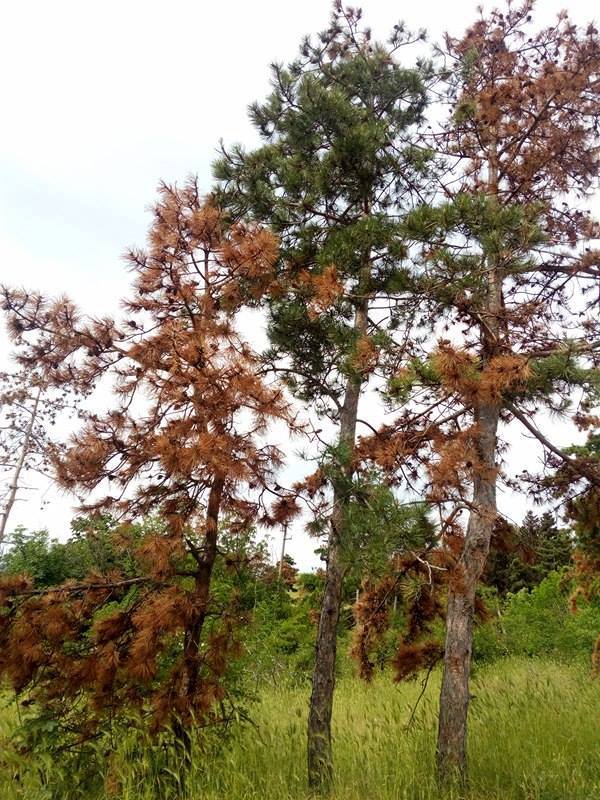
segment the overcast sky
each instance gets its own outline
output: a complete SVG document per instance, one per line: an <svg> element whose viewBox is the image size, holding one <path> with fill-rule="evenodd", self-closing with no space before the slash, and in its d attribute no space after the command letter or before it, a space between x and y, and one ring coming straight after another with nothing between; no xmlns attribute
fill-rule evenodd
<svg viewBox="0 0 600 800"><path fill-rule="evenodd" d="M3 4L0 55L3 91L0 130L0 281L57 294L66 292L89 312L116 312L118 298L127 292L128 275L119 257L128 245L143 244L148 218L145 208L153 201L158 180L179 181L194 172L207 189L211 188L210 167L220 138L251 144L256 140L245 113L249 102L266 96L270 62L294 59L301 36L325 28L330 14L330 0L233 0L217 2L202 0L103 0L20 0ZM401 2L363 0L364 19L378 37L385 37L400 18L412 28L426 27L432 42L446 30L458 35L475 19L476 0ZM12 520L32 528L46 526L61 539L68 531L70 500L49 490L42 510L37 492L19 506ZM583 23L598 15L595 1L573 0L567 5L574 21ZM296 532L289 551L305 566L315 562L311 555L314 544ZM567 3L562 0L539 0L536 16L540 23L550 21ZM6 357L6 339L0 339Z"/></svg>

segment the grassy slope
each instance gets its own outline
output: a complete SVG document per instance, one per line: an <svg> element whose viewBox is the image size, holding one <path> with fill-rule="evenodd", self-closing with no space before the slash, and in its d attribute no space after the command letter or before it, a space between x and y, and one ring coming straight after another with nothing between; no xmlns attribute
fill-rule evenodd
<svg viewBox="0 0 600 800"><path fill-rule="evenodd" d="M600 682L591 682L584 665L563 665L546 661L504 660L476 671L472 685L473 699L470 727L471 790L467 797L479 800L589 800L600 796ZM431 800L441 798L432 778L438 677L433 675L409 731L404 730L421 683L395 686L382 676L370 687L348 678L340 683L337 695L335 724L336 800ZM306 798L304 744L307 690L268 690L254 713L257 729L249 726L235 734L222 757L212 760L197 754L184 797L206 800L284 800ZM112 761L111 777L106 783L113 789L101 794L114 800L144 800L153 796L149 765L133 753L128 742L122 742ZM7 768L0 768L0 797L4 800L41 800L52 796L48 789L41 788L32 764L28 766L19 785L12 779ZM165 798L184 796L179 790L174 794L165 788L158 796ZM2 724L5 734L12 721L6 711ZM44 769L52 785L54 765Z"/></svg>

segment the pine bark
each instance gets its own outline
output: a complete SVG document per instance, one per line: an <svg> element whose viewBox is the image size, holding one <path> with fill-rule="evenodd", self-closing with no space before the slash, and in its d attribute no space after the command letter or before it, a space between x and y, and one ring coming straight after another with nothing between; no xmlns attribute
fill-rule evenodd
<svg viewBox="0 0 600 800"><path fill-rule="evenodd" d="M480 463L473 487L473 509L470 515L464 546L449 589L446 622L446 638L441 692L437 752L438 775L442 782L457 780L463 784L467 777L467 720L470 697L469 684L472 649L472 635L476 589L488 555L493 525L496 517L496 470L495 466L496 438L499 415L499 407L494 405L482 405L476 418L479 428L477 443Z"/></svg>
<svg viewBox="0 0 600 800"><path fill-rule="evenodd" d="M497 514L496 486L497 482L496 453L500 405L483 398L475 401L473 410L476 427L475 444L478 459L473 474L472 506L462 552L449 587L446 621L446 633L436 755L438 779L441 783L456 781L463 784L467 783L467 722L470 698L469 689L476 589L487 559L493 527ZM505 323L503 319L502 271L495 257L488 257L486 266L487 292L481 315L480 332L482 367L486 366L501 349L501 337L506 334ZM497 198L499 193L499 174L498 149L495 130L490 128L491 140L486 154L488 167L487 195Z"/></svg>
<svg viewBox="0 0 600 800"><path fill-rule="evenodd" d="M197 565L193 598L194 614L184 640L184 678L182 691L191 709L198 687L200 672L200 648L202 641L202 633L208 610L212 575L217 554L218 521L221 503L224 481L221 476L216 476L210 491L207 506L204 544L202 550L203 554ZM178 720L175 725L176 736L188 758L191 750L191 738L189 729Z"/></svg>
<svg viewBox="0 0 600 800"><path fill-rule="evenodd" d="M311 790L326 791L331 784L333 776L331 725L335 684L335 672L337 645L337 630L341 607L344 573L343 552L347 482L351 469L350 465L344 465L341 479L333 482L333 504L328 541L325 583L316 643L315 665L313 674L308 723L307 757L308 761L308 780ZM360 376L351 376L346 383L343 406L340 417L339 442L350 450L354 447L359 399L363 381ZM368 300L365 296L355 313L354 330L357 338L366 334L368 321Z"/></svg>

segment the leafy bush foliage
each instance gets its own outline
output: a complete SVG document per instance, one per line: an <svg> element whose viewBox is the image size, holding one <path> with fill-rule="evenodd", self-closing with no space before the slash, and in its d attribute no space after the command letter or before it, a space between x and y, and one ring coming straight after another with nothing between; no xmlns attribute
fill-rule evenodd
<svg viewBox="0 0 600 800"><path fill-rule="evenodd" d="M550 656L567 660L588 659L600 627L600 601L582 599L573 611L570 601L574 585L565 572L553 571L532 589L522 589L501 601L496 594L488 590L486 601L492 613L488 622L478 627L475 632L474 645L475 659L488 660L505 655L530 656Z"/></svg>

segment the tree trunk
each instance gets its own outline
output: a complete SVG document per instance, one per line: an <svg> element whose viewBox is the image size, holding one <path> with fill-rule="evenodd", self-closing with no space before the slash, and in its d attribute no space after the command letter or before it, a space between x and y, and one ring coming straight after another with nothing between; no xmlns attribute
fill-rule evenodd
<svg viewBox="0 0 600 800"><path fill-rule="evenodd" d="M35 422L41 397L41 386L39 386L35 397L33 407L30 412L31 416L24 433L24 437L19 456L13 473L6 503L0 515L0 547L3 544L5 537L8 520L16 499L21 473L24 467L27 456L29 452Z"/></svg>
<svg viewBox="0 0 600 800"><path fill-rule="evenodd" d="M478 462L473 469L473 487L472 506L462 553L450 582L446 620L446 635L441 693L437 747L437 764L438 778L442 783L457 780L464 785L467 780L467 721L470 696L469 688L474 610L477 585L486 563L493 527L497 514L496 489L497 478L496 457L500 404L482 399L474 406L474 420L477 426L476 447ZM502 335L506 336L506 322L504 318L502 289L503 273L494 254L487 259L487 292L482 315L485 320L480 326L482 362L484 366L498 353ZM498 198L499 173L497 141L493 130L488 152L487 194Z"/></svg>
<svg viewBox="0 0 600 800"><path fill-rule="evenodd" d="M317 791L324 791L330 786L333 775L331 729L337 644L337 629L340 613L344 573L342 550L344 541L345 507L347 500L346 482L351 475L351 466L346 463L342 466L341 480L333 481L333 504L328 541L325 584L317 635L315 661L309 710L307 751L308 765L308 780L310 788ZM354 447L359 399L363 381L360 376L353 376L347 380L343 407L340 416L339 442L350 450ZM366 334L368 320L368 299L365 298L357 309L354 322L354 330L358 338Z"/></svg>
<svg viewBox="0 0 600 800"><path fill-rule="evenodd" d="M446 621L446 637L440 707L437 753L438 776L442 782L457 780L464 784L467 777L467 720L469 701L469 683L472 646L472 634L476 588L487 558L494 521L496 517L496 436L500 409L494 405L481 405L475 418L479 427L477 441L479 461L473 485L473 508L470 514L463 550L450 583Z"/></svg>
<svg viewBox="0 0 600 800"><path fill-rule="evenodd" d="M286 522L283 527L283 531L281 553L280 560L278 570L278 580L281 584L283 574L283 570L286 544L287 540L287 531L288 525Z"/></svg>
<svg viewBox="0 0 600 800"><path fill-rule="evenodd" d="M212 574L217 554L218 523L224 480L222 476L216 476L210 491L208 500L205 527L205 538L202 558L198 563L195 580L193 599L194 613L189 627L185 634L184 647L184 679L181 693L185 698L191 716L193 712L195 695L198 689L200 673L200 648L202 640L202 632L208 609ZM178 719L174 727L176 736L188 757L191 749L191 739L189 729L190 719Z"/></svg>

